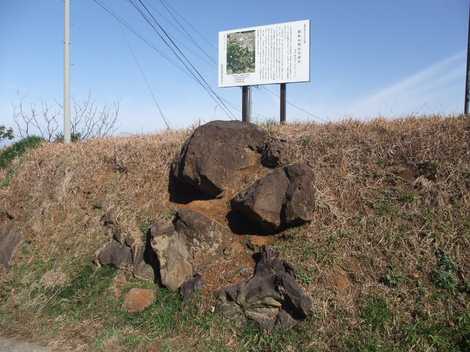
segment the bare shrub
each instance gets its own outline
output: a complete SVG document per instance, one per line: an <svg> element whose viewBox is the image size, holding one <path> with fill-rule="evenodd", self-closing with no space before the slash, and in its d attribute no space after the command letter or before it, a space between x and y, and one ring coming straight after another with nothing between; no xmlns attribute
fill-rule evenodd
<svg viewBox="0 0 470 352"><path fill-rule="evenodd" d="M18 103L13 106L13 115L17 133L19 137L24 138L34 135L39 136L50 142L63 140L62 126L63 110L63 106L57 103L52 104L43 101L39 104L30 103L26 104L24 99L20 99ZM79 140L105 137L112 135L115 131L120 109L119 102L114 102L111 106L105 105L101 106L97 104L90 94L84 101L74 101L72 107L71 128L72 140Z"/></svg>

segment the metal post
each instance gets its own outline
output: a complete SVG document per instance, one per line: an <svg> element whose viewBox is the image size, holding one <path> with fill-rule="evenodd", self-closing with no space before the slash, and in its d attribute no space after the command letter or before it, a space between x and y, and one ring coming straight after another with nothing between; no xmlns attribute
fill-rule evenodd
<svg viewBox="0 0 470 352"><path fill-rule="evenodd" d="M251 87L249 86L243 86L242 89L242 121L245 122L250 122L251 120L251 114L252 100Z"/></svg>
<svg viewBox="0 0 470 352"><path fill-rule="evenodd" d="M467 115L469 114L470 96L470 6L469 9L469 22L468 27L467 48L467 59L466 80L465 97L464 114Z"/></svg>
<svg viewBox="0 0 470 352"><path fill-rule="evenodd" d="M71 121L70 98L70 0L65 0L64 3L64 143L71 143Z"/></svg>
<svg viewBox="0 0 470 352"><path fill-rule="evenodd" d="M286 122L286 83L281 83L280 86L280 122L281 124L285 124Z"/></svg>

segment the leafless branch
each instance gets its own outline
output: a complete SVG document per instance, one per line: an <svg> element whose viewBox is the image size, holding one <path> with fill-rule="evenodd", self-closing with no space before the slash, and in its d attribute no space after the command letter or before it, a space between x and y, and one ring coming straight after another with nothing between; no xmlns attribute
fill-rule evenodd
<svg viewBox="0 0 470 352"><path fill-rule="evenodd" d="M72 136L79 139L102 138L110 135L115 132L120 109L119 103L115 102L110 106L105 105L101 107L97 105L90 93L84 101L73 101L73 111L71 125ZM63 106L56 102L52 108L47 102L42 102L39 107L34 104L30 104L29 108L25 109L24 99L20 99L18 103L13 106L14 116L14 121L18 135L23 138L33 135L37 135L51 142L61 138L60 131L61 123L58 121L63 114Z"/></svg>

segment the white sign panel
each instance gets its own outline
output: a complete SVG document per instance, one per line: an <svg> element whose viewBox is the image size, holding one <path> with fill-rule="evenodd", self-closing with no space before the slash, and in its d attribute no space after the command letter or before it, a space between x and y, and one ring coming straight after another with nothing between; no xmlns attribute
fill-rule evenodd
<svg viewBox="0 0 470 352"><path fill-rule="evenodd" d="M219 32L219 87L225 87L282 83L305 82L310 81L310 20L262 26Z"/></svg>

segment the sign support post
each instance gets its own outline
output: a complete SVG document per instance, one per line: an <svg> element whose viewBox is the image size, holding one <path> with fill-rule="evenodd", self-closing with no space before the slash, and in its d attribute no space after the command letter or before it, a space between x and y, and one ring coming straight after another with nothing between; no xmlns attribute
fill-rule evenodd
<svg viewBox="0 0 470 352"><path fill-rule="evenodd" d="M252 100L252 96L251 87L249 86L243 86L242 89L242 121L245 122L251 122L251 118Z"/></svg>
<svg viewBox="0 0 470 352"><path fill-rule="evenodd" d="M467 49L467 58L466 77L465 98L464 110L464 114L467 115L469 114L470 96L470 7L469 10L469 21L468 28Z"/></svg>
<svg viewBox="0 0 470 352"><path fill-rule="evenodd" d="M286 122L286 83L281 83L280 86L280 122L281 124L285 124Z"/></svg>

